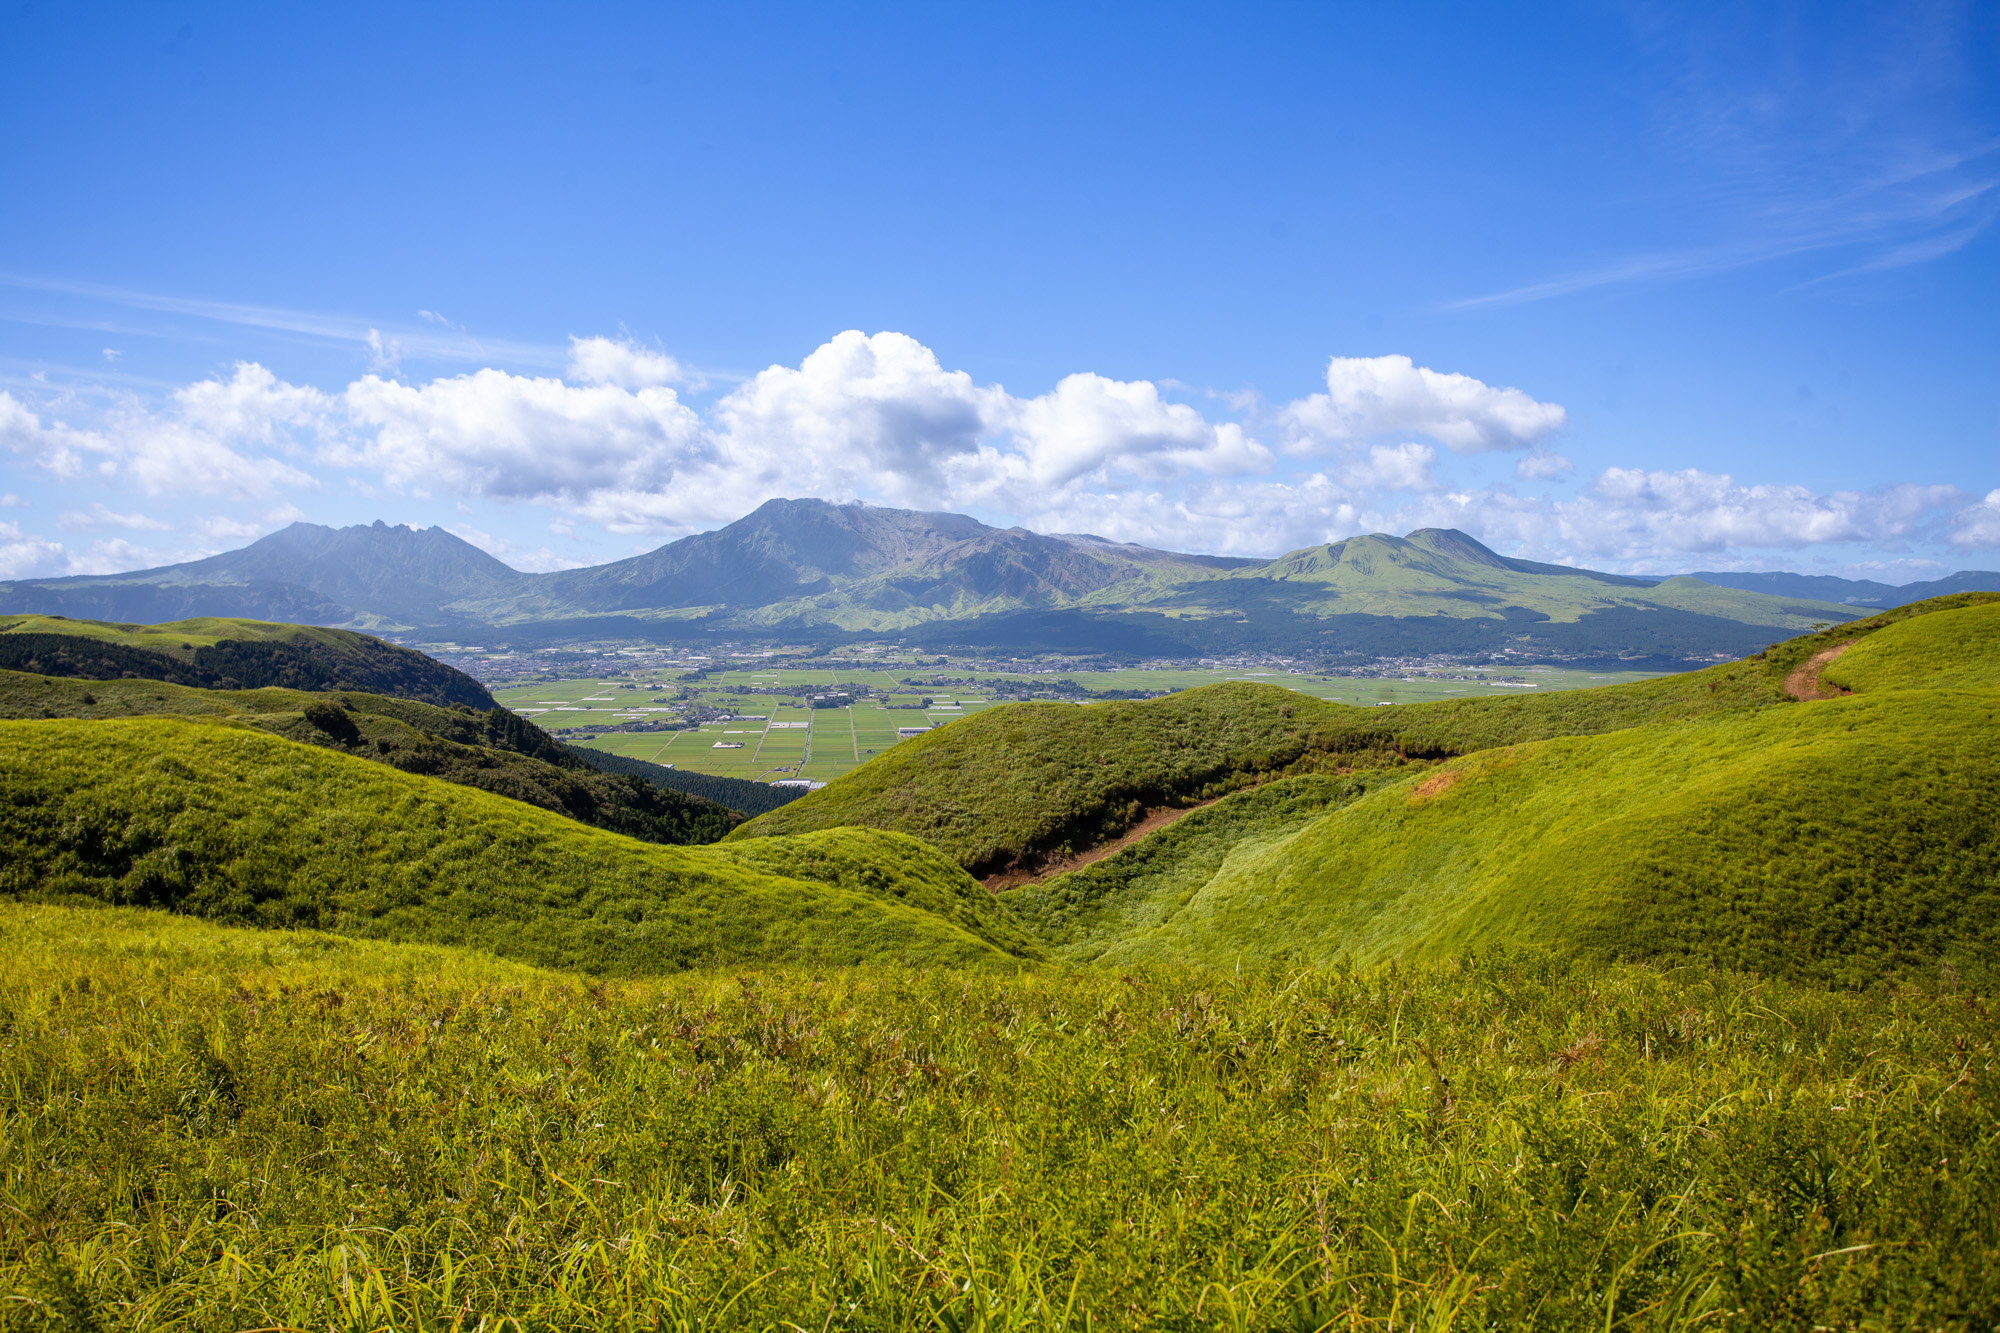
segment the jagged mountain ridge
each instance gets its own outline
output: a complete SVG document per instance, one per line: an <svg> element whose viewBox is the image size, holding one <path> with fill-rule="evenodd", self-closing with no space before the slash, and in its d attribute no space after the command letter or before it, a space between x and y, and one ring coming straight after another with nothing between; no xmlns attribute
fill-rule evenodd
<svg viewBox="0 0 2000 1333"><path fill-rule="evenodd" d="M222 613L454 637L567 637L916 634L926 642L994 645L1043 639L1126 644L1139 651L1181 654L1263 646L1312 651L1468 651L1539 633L1553 651L1584 653L1744 652L1791 631L1858 613L1832 600L1723 586L1691 578L1640 578L1503 557L1456 529L1424 529L1399 537L1376 533L1294 551L1272 560L1183 554L1079 535L995 528L963 515L778 498L733 523L607 565L541 574L521 572L441 528L296 524L239 550L184 564L118 575L0 583L0 610L127 620Z"/></svg>

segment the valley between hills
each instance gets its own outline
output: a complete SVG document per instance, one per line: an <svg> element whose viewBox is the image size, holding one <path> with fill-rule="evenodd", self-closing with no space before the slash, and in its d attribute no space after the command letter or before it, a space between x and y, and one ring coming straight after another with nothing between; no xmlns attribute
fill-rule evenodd
<svg viewBox="0 0 2000 1333"><path fill-rule="evenodd" d="M32 1224L0 1252L19 1327L467 1327L465 1311L507 1310L525 1326L970 1327L1327 1327L1417 1319L1498 1327L1982 1326L2000 1312L2000 1087L1991 1076L2000 958L2000 593L1967 591L1840 618L1707 667L1589 688L1362 708L1251 680L1139 698L1001 703L913 734L814 791L683 771L564 743L447 664L355 630L219 618L160 623L0 618L0 900L4 1204Z"/></svg>

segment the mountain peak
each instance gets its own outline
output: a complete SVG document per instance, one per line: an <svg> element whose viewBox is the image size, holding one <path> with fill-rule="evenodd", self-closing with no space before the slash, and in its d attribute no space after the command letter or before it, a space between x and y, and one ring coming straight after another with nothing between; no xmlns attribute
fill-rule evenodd
<svg viewBox="0 0 2000 1333"><path fill-rule="evenodd" d="M1404 540L1412 545L1452 559L1491 568L1502 569L1510 567L1505 559L1468 534L1456 529L1422 528L1408 533Z"/></svg>

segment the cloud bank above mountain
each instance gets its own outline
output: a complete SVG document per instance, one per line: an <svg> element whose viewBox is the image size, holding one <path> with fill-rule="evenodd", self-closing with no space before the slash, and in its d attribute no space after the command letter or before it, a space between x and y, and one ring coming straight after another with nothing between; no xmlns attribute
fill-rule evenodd
<svg viewBox="0 0 2000 1333"><path fill-rule="evenodd" d="M1563 405L1400 355L1328 358L1324 391L1274 406L1080 371L1027 398L942 364L932 349L903 333L848 330L791 365L774 364L701 404L702 379L667 354L620 337L574 337L563 375L523 375L494 367L412 383L383 368L333 390L289 383L255 362L148 400L130 392L32 402L0 391L0 450L65 498L63 531L176 532L181 550L139 546L113 533L81 551L18 520L0 529L0 577L128 568L207 550L300 515L300 505L337 492L454 507L539 511L559 539L591 526L641 545L732 520L773 496L808 496L973 513L992 521L1198 551L1263 555L1367 531L1455 525L1518 554L1635 568L1670 567L1681 558L1833 546L1895 552L1916 543L1968 551L2000 547L2000 492L1983 497L1918 479L1872 491L1820 491L1785 481L1740 482L1727 474L1611 466L1572 480L1573 464L1549 447L1570 423ZM480 534L496 552L529 568L574 561ZM1468 472L1490 453L1517 454L1510 483ZM105 501L119 495L160 512L127 514ZM206 503L238 511L185 518L186 505Z"/></svg>

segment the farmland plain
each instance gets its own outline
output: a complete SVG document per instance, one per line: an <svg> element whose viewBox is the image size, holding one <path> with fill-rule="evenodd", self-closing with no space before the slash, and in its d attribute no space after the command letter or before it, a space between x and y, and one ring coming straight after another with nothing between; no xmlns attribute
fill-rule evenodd
<svg viewBox="0 0 2000 1333"><path fill-rule="evenodd" d="M1366 706L1529 695L1640 681L1658 673L1593 671L1560 667L1453 668L1449 673L1375 677L1325 676L1274 670L1142 668L1033 674L906 662L869 669L777 665L712 672L692 681L673 670L533 683L494 689L496 701L550 730L625 725L682 716L691 703L733 712L736 720L706 722L694 730L622 732L566 736L572 744L690 771L743 779L831 781L899 742L899 728L940 726L1006 701L995 690L1046 689L1056 682L1071 682L1084 693L1177 691L1230 681L1253 681L1284 686L1320 700ZM812 709L799 706L808 696L857 686L871 691L847 706ZM786 695L734 693L745 690L794 692ZM910 707L928 696L929 708Z"/></svg>

